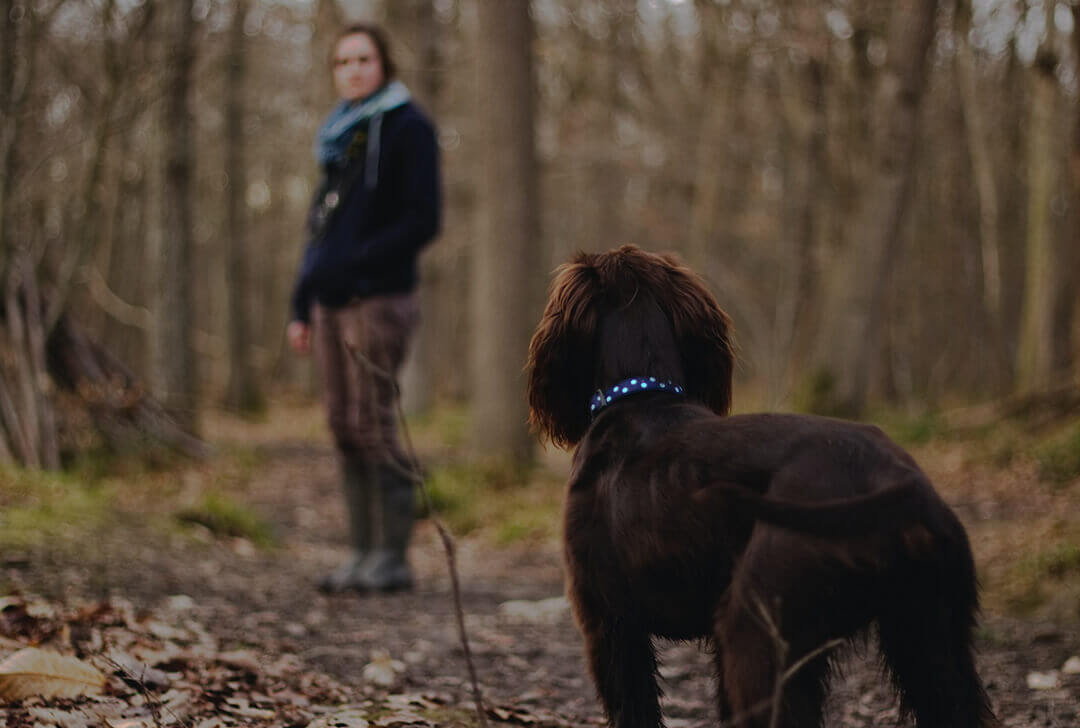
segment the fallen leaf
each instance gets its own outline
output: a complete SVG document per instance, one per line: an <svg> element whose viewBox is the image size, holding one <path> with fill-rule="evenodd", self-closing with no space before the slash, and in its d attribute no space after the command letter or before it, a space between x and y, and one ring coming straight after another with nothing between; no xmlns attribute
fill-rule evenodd
<svg viewBox="0 0 1080 728"><path fill-rule="evenodd" d="M363 668L362 676L365 681L381 687L390 687L395 683L398 674L405 670L404 663L392 659L389 654L383 651L373 651L371 661Z"/></svg>
<svg viewBox="0 0 1080 728"><path fill-rule="evenodd" d="M58 728L89 728L98 722L96 716L90 716L81 711L66 711L48 708L29 708L28 713L36 720L35 725L46 725Z"/></svg>
<svg viewBox="0 0 1080 728"><path fill-rule="evenodd" d="M417 694L394 694L386 696L383 705L388 708L397 710L410 708L435 709L439 707L439 703L433 701L428 696Z"/></svg>
<svg viewBox="0 0 1080 728"><path fill-rule="evenodd" d="M24 643L17 640L11 639L1 636L0 637L0 651L10 651L12 652L17 651L25 647Z"/></svg>
<svg viewBox="0 0 1080 728"><path fill-rule="evenodd" d="M195 725L195 728L222 728L225 726L229 726L230 724L220 717L212 716L201 721Z"/></svg>
<svg viewBox="0 0 1080 728"><path fill-rule="evenodd" d="M185 642L192 640L192 635L186 631L174 627L159 620L152 619L146 621L143 626L147 633L162 640L169 640Z"/></svg>
<svg viewBox="0 0 1080 728"><path fill-rule="evenodd" d="M162 670L154 668L130 655L116 651L112 651L104 658L108 666L119 673L126 682L153 688L169 688L171 681L169 675Z"/></svg>
<svg viewBox="0 0 1080 728"><path fill-rule="evenodd" d="M66 697L70 698L99 693L105 684L105 676L94 667L80 660L35 648L27 648L12 655L0 663L0 699L17 700L37 695L48 697Z"/></svg>
<svg viewBox="0 0 1080 728"><path fill-rule="evenodd" d="M173 611L186 611L194 608L196 605L195 601L190 596L182 594L178 594L169 597L166 601L166 607Z"/></svg>
<svg viewBox="0 0 1080 728"><path fill-rule="evenodd" d="M380 717L372 723L381 728L393 728L396 726L435 726L434 722L416 712L408 711L396 711Z"/></svg>
<svg viewBox="0 0 1080 728"><path fill-rule="evenodd" d="M347 709L326 715L316 719L308 724L307 728L369 728L369 722L366 718L363 712L357 709Z"/></svg>
<svg viewBox="0 0 1080 728"><path fill-rule="evenodd" d="M12 606L23 606L25 602L22 597L14 596L8 596L4 597L0 597L0 611Z"/></svg>
<svg viewBox="0 0 1080 728"><path fill-rule="evenodd" d="M536 601L522 600L512 600L504 602L499 605L499 613L503 616L518 621L532 623L544 623L551 624L556 623L569 613L569 603L565 597L553 597Z"/></svg>
<svg viewBox="0 0 1080 728"><path fill-rule="evenodd" d="M216 657L217 661L225 665L247 671L257 675L260 671L260 661L258 656L254 651L248 650L235 650L219 653Z"/></svg>
<svg viewBox="0 0 1080 728"><path fill-rule="evenodd" d="M498 707L500 706L491 706L487 708L488 716L504 723L513 723L521 725L531 725L537 721L526 711L521 709Z"/></svg>
<svg viewBox="0 0 1080 728"><path fill-rule="evenodd" d="M131 650L131 656L145 664L154 667L165 665L171 666L169 672L183 667L184 657L184 650L178 646L170 643L162 647L142 645L132 645ZM179 661L180 665L172 664Z"/></svg>
<svg viewBox="0 0 1080 728"><path fill-rule="evenodd" d="M33 600L26 603L26 610L29 615L39 619L53 619L57 618L58 612L58 608L53 604L49 602L38 600Z"/></svg>
<svg viewBox="0 0 1080 728"><path fill-rule="evenodd" d="M1036 672L1029 672L1026 679L1027 687L1034 690L1048 690L1060 687L1060 674L1055 669L1044 673Z"/></svg>
<svg viewBox="0 0 1080 728"><path fill-rule="evenodd" d="M697 725L698 721L684 718L671 718L666 721L667 728L689 728L690 726Z"/></svg>
<svg viewBox="0 0 1080 728"><path fill-rule="evenodd" d="M24 643L39 644L55 633L57 626L48 619L32 612L31 605L19 599L10 599L0 610L0 634L6 637L20 639Z"/></svg>

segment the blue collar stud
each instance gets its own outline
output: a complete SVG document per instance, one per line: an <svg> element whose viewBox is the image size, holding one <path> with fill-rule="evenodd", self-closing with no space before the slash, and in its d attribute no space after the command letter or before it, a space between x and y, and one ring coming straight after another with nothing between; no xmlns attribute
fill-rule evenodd
<svg viewBox="0 0 1080 728"><path fill-rule="evenodd" d="M603 408L624 397L638 392L653 391L664 391L682 395L684 391L683 387L674 383L670 380L658 380L654 377L635 377L620 381L606 391L598 390L593 396L590 402L590 413L593 417Z"/></svg>

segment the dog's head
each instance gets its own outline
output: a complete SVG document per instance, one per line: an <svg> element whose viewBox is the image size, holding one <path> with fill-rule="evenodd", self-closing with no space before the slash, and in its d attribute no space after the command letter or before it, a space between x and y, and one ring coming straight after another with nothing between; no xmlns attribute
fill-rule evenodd
<svg viewBox="0 0 1080 728"><path fill-rule="evenodd" d="M649 376L681 383L689 399L703 403L718 414L726 414L730 408L733 355L729 334L729 320L699 277L672 255L655 255L631 245L603 253L579 255L558 269L543 316L531 342L528 363L530 419L534 428L560 446L575 445L589 426L589 400L597 390L628 377Z"/></svg>

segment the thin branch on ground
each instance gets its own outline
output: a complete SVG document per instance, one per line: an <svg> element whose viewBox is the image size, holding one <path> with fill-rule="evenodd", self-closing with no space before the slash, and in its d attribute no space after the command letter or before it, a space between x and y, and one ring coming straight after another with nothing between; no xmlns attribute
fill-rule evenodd
<svg viewBox="0 0 1080 728"><path fill-rule="evenodd" d="M355 361L375 375L392 386L397 416L400 422L409 460L408 468L390 458L389 463L396 470L418 486L427 512L438 533L446 555L459 634L468 671L480 728L487 728L486 712L466 629L456 558L455 544L448 530L437 515L425 483L417 455L406 421L398 384L395 376L377 365L355 347L346 346Z"/></svg>
<svg viewBox="0 0 1080 728"><path fill-rule="evenodd" d="M134 676L129 669L115 660L105 655L99 655L99 659L121 674L125 681L134 686L142 696L146 705L150 711L153 724L156 728L163 728L162 711L169 713L172 719L168 725L174 725L178 724L184 728L190 728L191 722L180 717L170 709L162 704L161 700L146 687L145 682L141 677Z"/></svg>

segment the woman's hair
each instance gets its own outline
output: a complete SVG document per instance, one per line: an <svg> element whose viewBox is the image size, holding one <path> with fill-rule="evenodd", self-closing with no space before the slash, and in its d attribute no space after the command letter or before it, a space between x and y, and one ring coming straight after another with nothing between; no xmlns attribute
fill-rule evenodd
<svg viewBox="0 0 1080 728"><path fill-rule="evenodd" d="M365 22L357 22L348 25L339 32L331 46L329 63L333 67L337 45L345 37L357 34L367 35L372 41L379 55L382 67L384 80L389 81L395 78L397 70L392 57L386 32L379 26L373 23Z"/></svg>

